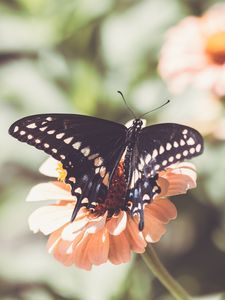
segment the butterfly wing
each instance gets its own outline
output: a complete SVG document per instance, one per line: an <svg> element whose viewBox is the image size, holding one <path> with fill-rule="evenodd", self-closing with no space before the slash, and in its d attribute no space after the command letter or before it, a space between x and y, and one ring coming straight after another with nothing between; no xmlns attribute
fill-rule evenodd
<svg viewBox="0 0 225 300"><path fill-rule="evenodd" d="M72 220L74 219L77 213L82 206L93 208L100 202L104 202L113 174L118 164L125 147L126 127L117 123L97 118L86 116L71 114L43 114L39 115L29 116L19 120L10 127L9 132L12 136L45 152L53 157L62 163L63 167L67 172L65 182L71 185L71 192L77 199L76 205L73 213Z"/></svg>
<svg viewBox="0 0 225 300"><path fill-rule="evenodd" d="M139 136L133 152L133 160L131 174L131 178L130 185L128 189L127 198L130 199L131 203L130 207L132 214L138 214L140 218L139 229L142 230L144 225L143 210L143 206L151 201L154 197L160 193L160 188L157 183L158 173L160 171L172 164L178 162L200 155L203 151L203 139L199 132L192 128L174 123L166 123L146 127L142 129Z"/></svg>
<svg viewBox="0 0 225 300"><path fill-rule="evenodd" d="M138 146L139 152L141 156L149 167L150 174L151 176L155 174L159 171L172 164L183 161L186 159L190 159L201 154L203 151L203 139L198 131L190 127L174 123L165 123L146 127L142 130L138 140Z"/></svg>

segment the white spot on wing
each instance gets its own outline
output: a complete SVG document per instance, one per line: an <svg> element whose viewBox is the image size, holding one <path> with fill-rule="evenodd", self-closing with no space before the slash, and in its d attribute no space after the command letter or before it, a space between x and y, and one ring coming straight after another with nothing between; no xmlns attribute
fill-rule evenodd
<svg viewBox="0 0 225 300"><path fill-rule="evenodd" d="M167 143L166 146L166 150L170 150L172 147L171 143Z"/></svg>
<svg viewBox="0 0 225 300"><path fill-rule="evenodd" d="M56 137L57 139L61 139L65 134L66 133L60 133L56 135Z"/></svg>
<svg viewBox="0 0 225 300"><path fill-rule="evenodd" d="M73 139L73 137L69 137L69 138L64 139L64 141L66 144L70 144Z"/></svg>
<svg viewBox="0 0 225 300"><path fill-rule="evenodd" d="M181 158L181 154L179 153L177 153L176 156L177 159L180 159Z"/></svg>
<svg viewBox="0 0 225 300"><path fill-rule="evenodd" d="M33 129L37 127L35 123L32 123L26 126L26 127L30 129Z"/></svg>
<svg viewBox="0 0 225 300"><path fill-rule="evenodd" d="M193 147L189 150L191 154L194 154L195 152L195 148Z"/></svg>
<svg viewBox="0 0 225 300"><path fill-rule="evenodd" d="M188 132L187 128L186 130L185 128L182 132L182 134L186 135Z"/></svg>
<svg viewBox="0 0 225 300"><path fill-rule="evenodd" d="M50 134L54 134L55 132L55 130L50 130L46 133Z"/></svg>
<svg viewBox="0 0 225 300"><path fill-rule="evenodd" d="M164 160L162 163L163 167L164 166L167 164L167 160Z"/></svg>
<svg viewBox="0 0 225 300"><path fill-rule="evenodd" d="M72 145L74 149L79 150L80 146L81 146L81 142L77 141L79 142L77 142Z"/></svg>
<svg viewBox="0 0 225 300"><path fill-rule="evenodd" d="M148 153L145 159L145 163L148 164L151 160L151 155L149 154Z"/></svg>
<svg viewBox="0 0 225 300"><path fill-rule="evenodd" d="M187 144L190 145L194 145L195 143L194 139L191 137L187 140Z"/></svg>
<svg viewBox="0 0 225 300"><path fill-rule="evenodd" d="M154 149L152 155L152 157L153 159L157 157L158 156L158 152L157 149Z"/></svg>
<svg viewBox="0 0 225 300"><path fill-rule="evenodd" d="M184 146L185 144L185 142L182 138L180 141L180 146Z"/></svg>
<svg viewBox="0 0 225 300"><path fill-rule="evenodd" d="M200 152L201 148L201 144L198 144L196 147L196 152Z"/></svg>
<svg viewBox="0 0 225 300"><path fill-rule="evenodd" d="M148 194L144 194L143 199L144 200L150 200L150 198Z"/></svg>
<svg viewBox="0 0 225 300"><path fill-rule="evenodd" d="M88 204L89 202L87 197L85 198L83 198L81 202L83 204Z"/></svg>
<svg viewBox="0 0 225 300"><path fill-rule="evenodd" d="M41 127L40 130L41 131L43 132L44 131L47 129L47 126L43 127Z"/></svg>
<svg viewBox="0 0 225 300"><path fill-rule="evenodd" d="M188 154L188 150L184 150L186 151L183 151L183 156L187 156Z"/></svg>
<svg viewBox="0 0 225 300"><path fill-rule="evenodd" d="M158 187L156 186L154 186L152 190L154 193L158 191Z"/></svg>
<svg viewBox="0 0 225 300"><path fill-rule="evenodd" d="M175 141L173 144L174 147L177 148L179 147L179 144Z"/></svg>
<svg viewBox="0 0 225 300"><path fill-rule="evenodd" d="M76 181L75 177L70 177L69 180L70 181L74 183L76 182Z"/></svg>
<svg viewBox="0 0 225 300"><path fill-rule="evenodd" d="M26 132L22 130L21 132L20 130L20 135L25 135L26 133Z"/></svg>
<svg viewBox="0 0 225 300"><path fill-rule="evenodd" d="M16 125L13 132L14 132L14 133L18 131L19 129L18 125L17 127Z"/></svg>
<svg viewBox="0 0 225 300"><path fill-rule="evenodd" d="M170 156L168 160L170 161L168 162L173 162L174 158L173 156Z"/></svg>
<svg viewBox="0 0 225 300"><path fill-rule="evenodd" d="M85 157L89 155L90 153L90 148L88 147L86 147L82 149L81 152Z"/></svg>
<svg viewBox="0 0 225 300"><path fill-rule="evenodd" d="M81 188L79 187L75 189L75 193L81 194L82 192Z"/></svg>
<svg viewBox="0 0 225 300"><path fill-rule="evenodd" d="M159 149L159 154L160 154L164 153L165 149L165 148L161 145Z"/></svg>

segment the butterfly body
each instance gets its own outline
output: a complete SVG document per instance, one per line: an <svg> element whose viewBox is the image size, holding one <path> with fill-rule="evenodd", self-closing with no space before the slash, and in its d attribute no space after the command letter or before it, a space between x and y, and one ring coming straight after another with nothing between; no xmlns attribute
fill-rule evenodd
<svg viewBox="0 0 225 300"><path fill-rule="evenodd" d="M144 226L144 206L149 203L161 192L157 182L158 172L174 163L189 159L202 153L203 149L203 140L200 134L194 129L190 127L173 123L158 124L143 128L143 122L139 119L135 119L129 128L121 124L110 121L92 117L72 114L42 114L23 118L14 123L9 129L9 133L20 141L25 142L45 152L61 162L67 173L65 182L71 186L71 193L76 199L76 203L71 220L74 220L80 208L84 206L94 212L105 210L111 215L119 210L129 210L132 216L137 214L139 218L139 229L142 230ZM116 176L121 160L123 165L122 176L119 183ZM118 199L109 199L109 195L117 194L120 184L123 188Z"/></svg>

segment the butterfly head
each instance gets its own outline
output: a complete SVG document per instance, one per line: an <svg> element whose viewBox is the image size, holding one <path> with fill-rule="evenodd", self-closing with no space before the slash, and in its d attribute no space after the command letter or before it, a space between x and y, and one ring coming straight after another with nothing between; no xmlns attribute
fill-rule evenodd
<svg viewBox="0 0 225 300"><path fill-rule="evenodd" d="M136 129L141 129L143 124L143 121L140 119L134 119L133 122L133 127L138 128Z"/></svg>

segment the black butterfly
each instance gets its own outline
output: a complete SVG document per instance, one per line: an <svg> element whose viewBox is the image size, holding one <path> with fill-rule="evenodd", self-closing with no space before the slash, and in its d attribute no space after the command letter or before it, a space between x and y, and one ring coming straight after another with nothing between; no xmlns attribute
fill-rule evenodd
<svg viewBox="0 0 225 300"><path fill-rule="evenodd" d="M125 210L130 210L131 215L139 214L139 230L143 230L144 224L144 213L143 208L145 204L150 202L161 191L157 183L158 172L170 165L201 154L203 150L203 140L199 132L192 128L173 123L158 124L142 128L143 123L141 119L134 119L133 124L128 128L118 123L93 117L73 114L41 114L23 118L14 123L9 129L9 133L20 141L25 142L49 154L63 164L63 168L67 171L65 182L71 185L71 193L78 198L70 221L74 220L79 209L84 206L94 211L97 205L104 203L118 165L124 153L124 176L126 184L126 188L120 209Z"/></svg>

